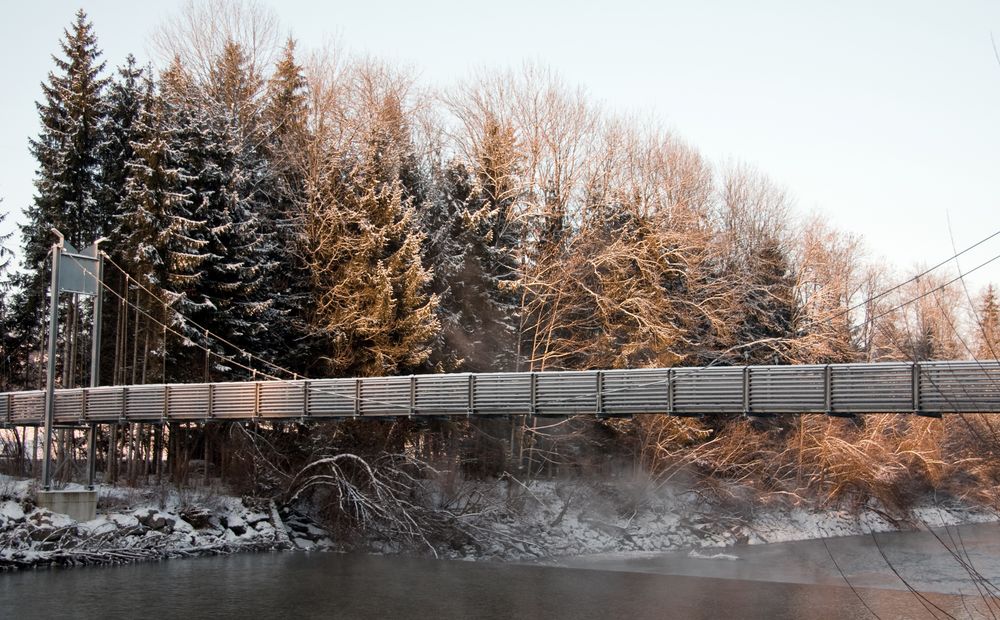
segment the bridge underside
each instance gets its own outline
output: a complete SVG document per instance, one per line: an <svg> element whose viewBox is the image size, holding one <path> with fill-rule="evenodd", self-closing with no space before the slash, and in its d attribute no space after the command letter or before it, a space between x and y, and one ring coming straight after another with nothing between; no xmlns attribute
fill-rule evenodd
<svg viewBox="0 0 1000 620"><path fill-rule="evenodd" d="M947 362L681 368L524 373L446 374L388 377L198 384L136 385L56 390L54 416L56 425L73 426L109 423L232 420L297 420L399 416L535 416L668 414L686 416L721 413L757 415L903 413L928 415L1000 412L1000 362L961 361ZM44 391L0 393L0 426L30 426L44 424Z"/></svg>

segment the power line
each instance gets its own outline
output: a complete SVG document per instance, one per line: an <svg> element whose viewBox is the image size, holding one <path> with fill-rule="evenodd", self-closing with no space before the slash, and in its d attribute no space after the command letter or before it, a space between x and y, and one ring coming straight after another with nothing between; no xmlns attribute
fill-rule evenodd
<svg viewBox="0 0 1000 620"><path fill-rule="evenodd" d="M925 270L909 279L855 304L835 315L823 320L831 320L838 318L887 295L902 288L908 284L918 281L923 277L957 259L964 254L973 250L1000 234L1000 229L983 238L961 251L953 255L930 268ZM996 257L966 273L971 273L1000 257Z"/></svg>
<svg viewBox="0 0 1000 620"><path fill-rule="evenodd" d="M964 273L960 273L956 277L921 294L888 310L876 315L861 325L863 325L868 322L873 321L892 313L908 305L926 297L962 279L966 276L1000 259L1000 254L999 254ZM898 285L896 288L903 285ZM997 234L1000 234L999 230Z"/></svg>

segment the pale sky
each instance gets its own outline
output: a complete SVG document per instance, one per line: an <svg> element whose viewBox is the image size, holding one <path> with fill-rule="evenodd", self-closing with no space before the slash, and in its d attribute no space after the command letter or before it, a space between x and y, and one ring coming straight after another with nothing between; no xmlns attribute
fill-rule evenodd
<svg viewBox="0 0 1000 620"><path fill-rule="evenodd" d="M906 0L811 2L774 0L557 2L518 0L484 3L462 0L316 2L287 0L269 3L304 50L336 37L349 51L364 52L413 67L426 85L448 85L483 67L515 67L525 60L544 62L612 109L655 117L718 164L737 159L757 166L794 196L799 214L823 213L840 229L863 235L872 252L906 271L918 263L931 265L953 254L946 220L950 217L959 249L1000 229L1000 67L991 42L991 31L1000 40L1000 2L987 0L926 1ZM91 18L110 69L132 51L143 63L150 58L147 35L182 3L164 0L148 7L139 1L10 2L0 25L0 71L4 86L0 107L0 210L11 211L7 228L31 200L35 164L28 152L28 138L39 132L35 105L62 32L81 5ZM1000 237L961 261L966 270L1000 254ZM969 278L974 287L1000 280L999 260Z"/></svg>

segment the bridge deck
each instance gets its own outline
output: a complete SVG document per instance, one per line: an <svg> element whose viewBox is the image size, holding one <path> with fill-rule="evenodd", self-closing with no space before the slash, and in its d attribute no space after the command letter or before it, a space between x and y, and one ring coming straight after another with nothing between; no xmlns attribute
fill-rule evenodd
<svg viewBox="0 0 1000 620"><path fill-rule="evenodd" d="M618 415L662 413L680 415L719 413L773 414L827 413L837 415L891 412L926 414L1000 412L1000 362L948 362L640 369L526 373L445 374L387 377L199 384L137 385L56 390L54 416L57 424L270 419L316 419L387 416ZM0 425L38 425L44 422L44 391L0 393Z"/></svg>

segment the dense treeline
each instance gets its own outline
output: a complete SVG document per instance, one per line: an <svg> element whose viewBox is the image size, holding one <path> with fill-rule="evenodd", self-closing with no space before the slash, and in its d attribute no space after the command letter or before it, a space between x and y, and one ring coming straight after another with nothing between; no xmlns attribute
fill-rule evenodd
<svg viewBox="0 0 1000 620"><path fill-rule="evenodd" d="M101 380L103 384L396 374L413 372L568 369L997 357L1000 319L992 287L976 299L960 289L939 287L947 278L932 273L878 298L896 279L888 269L868 260L860 240L794 214L791 198L759 171L741 163L713 164L674 134L634 119L610 115L542 66L482 73L445 92L429 92L402 69L334 49L303 54L292 39L280 42L273 18L254 4L214 2L190 7L156 35L161 65L144 65L130 56L113 72L106 67L93 26L81 10L65 33L38 105L42 131L30 144L38 165L35 197L21 231L24 263L4 286L2 388L40 387L51 227L78 249L104 236L108 261ZM85 383L88 300L64 300L60 385ZM667 438L687 445L719 425L671 427L647 423L612 428L658 454ZM515 432L497 429L504 454L523 464L544 440L527 421Z"/></svg>

